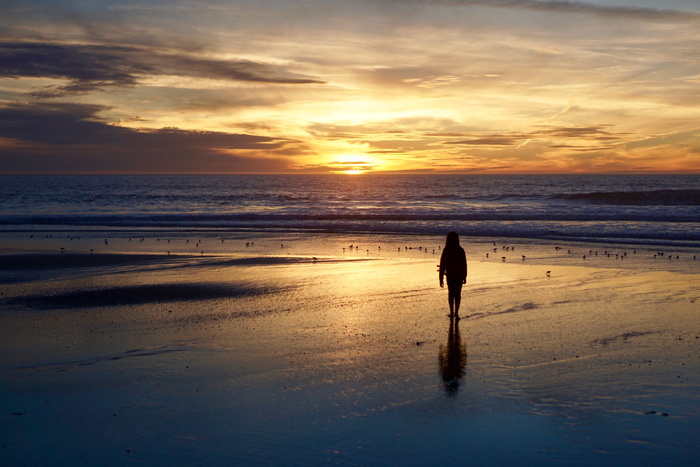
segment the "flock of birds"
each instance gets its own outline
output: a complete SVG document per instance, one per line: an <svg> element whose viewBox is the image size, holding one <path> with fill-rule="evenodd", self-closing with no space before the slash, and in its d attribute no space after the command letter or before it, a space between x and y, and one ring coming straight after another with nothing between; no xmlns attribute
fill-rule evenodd
<svg viewBox="0 0 700 467"><path fill-rule="evenodd" d="M397 250L399 252L403 251L414 250L413 246L406 246L404 247L398 247ZM350 244L348 248L348 251L359 250L359 245ZM425 248L421 246L414 249L419 251L423 251L428 254L430 248ZM436 250L433 248L431 253L435 254ZM381 252L381 245L376 248ZM371 249L367 249L366 252L370 254ZM344 246L342 249L345 254L346 248ZM442 249L439 245L438 252Z"/></svg>
<svg viewBox="0 0 700 467"><path fill-rule="evenodd" d="M582 260L586 260L596 257L614 258L618 260L624 260L630 253L629 251L623 251L622 253L605 250L601 251L590 249L587 253L579 254ZM516 246L504 245L499 248L495 242L491 242L493 247L491 251L485 253L485 258L490 260L492 253L494 258L498 257L500 251L501 255L505 252L510 253L516 251ZM421 246L415 247L411 246L397 247L397 252L416 250L422 252L436 254L441 252L441 246L432 249ZM677 254L672 254L662 251L656 251L653 255L653 259L666 258L670 260L680 260L681 256ZM342 247L343 253L350 251L360 251L360 246L355 244L351 244L347 247ZM199 249L203 240L195 240L194 247ZM81 240L79 236L70 236L66 237L71 241L76 240ZM246 248L256 245L254 241L250 241L245 243ZM142 237L137 239L140 244L146 242L146 238ZM506 262L508 258L507 256L499 256L502 262ZM528 257L525 255L520 255L521 261L525 261ZM109 238L104 238L104 244L109 246ZM567 255L577 255L569 249L567 251ZM60 247L60 253L66 253L65 247ZM563 251L562 247L556 246L555 251ZM633 249L630 255L637 255L637 250ZM167 244L171 244L171 239L163 239ZM190 244L190 239L184 239L185 244ZM551 277L551 271L546 271L546 276ZM53 235L48 234L45 238L53 238ZM381 246L377 246L377 250L381 253ZM204 256L204 250L199 250L200 254ZM696 255L693 255L692 260L697 260ZM281 243L280 248L284 249L285 245ZM225 239L221 238L221 243L225 243ZM366 248L366 252L369 254L371 250ZM128 241L132 242L134 238L129 238ZM171 251L167 249L167 254L170 255ZM94 249L90 249L90 253L94 253ZM313 261L317 261L317 257L313 257ZM160 237L155 240L161 242ZM34 234L29 236L34 239Z"/></svg>
<svg viewBox="0 0 700 467"><path fill-rule="evenodd" d="M612 252L608 250L601 251L589 249L587 253L575 253L571 249L567 249L567 255L574 256L572 255L580 254L583 261L596 257L614 258L617 260L623 260L628 257L631 251L616 252ZM492 242L493 248L491 252L484 253L486 259L491 258L491 254L494 254L494 258L498 256L498 252L514 252L517 248L514 246L504 245L499 248L496 242ZM662 251L658 251L653 254L653 258L666 257L670 260L680 260L682 256L672 254ZM398 252L412 250L415 248L407 246L402 248L398 247ZM359 250L359 246L353 244L348 247L349 251ZM429 249L420 246L415 249L428 253ZM551 277L552 270L548 270L544 273L547 277ZM508 258L507 256L500 256L501 262L506 262ZM554 246L556 252L562 251L563 247ZM528 257L525 255L520 255L521 261L525 261ZM631 255L637 255L637 250L632 248ZM695 261L698 255L693 255L691 260ZM437 247L437 252L440 253L441 247ZM436 254L436 249L432 249L432 253ZM345 254L346 250L344 246L342 249ZM381 245L377 248L381 252ZM368 248L367 253L371 252Z"/></svg>

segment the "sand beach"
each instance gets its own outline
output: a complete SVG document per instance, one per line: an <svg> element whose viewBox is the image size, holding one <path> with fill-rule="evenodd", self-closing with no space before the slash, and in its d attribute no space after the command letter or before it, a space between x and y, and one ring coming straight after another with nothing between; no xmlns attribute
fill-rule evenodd
<svg viewBox="0 0 700 467"><path fill-rule="evenodd" d="M449 321L446 290L439 288L436 267L444 237L371 234L171 232L92 234L3 232L0 242L0 464L5 465L258 465L505 465L694 465L700 453L700 258L698 249L517 239L462 238L470 266L459 323Z"/></svg>

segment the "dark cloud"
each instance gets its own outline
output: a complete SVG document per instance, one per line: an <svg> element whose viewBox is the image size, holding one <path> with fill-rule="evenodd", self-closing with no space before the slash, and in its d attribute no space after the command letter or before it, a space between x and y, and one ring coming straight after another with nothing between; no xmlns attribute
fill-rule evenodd
<svg viewBox="0 0 700 467"><path fill-rule="evenodd" d="M276 151L285 151L287 145L297 142L250 135L215 132L191 131L169 128L154 130L136 130L108 124L96 115L107 108L98 105L36 103L32 104L12 104L0 109L0 165L4 172L175 172L258 172L281 171L286 170L286 159L278 155Z"/></svg>
<svg viewBox="0 0 700 467"><path fill-rule="evenodd" d="M308 164L300 166L296 166L293 168L299 171L324 173L329 172L343 172L357 170L365 172L373 171L374 167L374 163L367 161L355 161L351 162L343 161L333 161L326 164Z"/></svg>
<svg viewBox="0 0 700 467"><path fill-rule="evenodd" d="M522 140L509 137L495 136L490 137L480 138L456 141L451 141L444 144L461 145L489 146L510 146L519 144Z"/></svg>
<svg viewBox="0 0 700 467"><path fill-rule="evenodd" d="M440 132L436 133L428 133L424 136L433 137L462 137L467 136L463 133L453 132Z"/></svg>
<svg viewBox="0 0 700 467"><path fill-rule="evenodd" d="M534 132L532 136L543 136L563 138L582 138L590 140L603 141L619 140L623 134L618 133L614 135L602 129L602 126L585 126L581 127L560 127L550 128Z"/></svg>
<svg viewBox="0 0 700 467"><path fill-rule="evenodd" d="M380 121L363 124L348 125L321 123L312 123L306 126L305 130L316 138L341 139L366 139L369 143L379 136L391 135L412 136L422 141L423 137L433 137L437 136L448 137L452 136L459 137L467 137L467 132L445 132L439 131L445 128L450 129L456 127L463 128L453 120L428 117L411 117Z"/></svg>
<svg viewBox="0 0 700 467"><path fill-rule="evenodd" d="M367 145L372 149L371 153L382 153L387 154L396 153L401 154L409 152L414 153L419 151L432 150L433 141L428 139L429 140L410 139L400 140L382 139L380 140L360 140L359 142Z"/></svg>
<svg viewBox="0 0 700 467"><path fill-rule="evenodd" d="M46 87L35 90L31 93L38 97L56 97L68 94L84 94L105 87L134 87L143 76L171 75L277 84L319 84L323 81L298 76L279 67L268 64L242 60L235 61L217 60L182 54L168 54L148 49L133 47L75 44L65 44L22 42L0 42L0 77L15 78L23 77L65 79L69 81L68 85Z"/></svg>
<svg viewBox="0 0 700 467"><path fill-rule="evenodd" d="M271 108L286 103L287 99L281 93L267 92L256 89L236 89L235 91L218 89L201 89L152 86L133 93L131 97L137 101L142 97L158 104L162 110L170 110L178 112L193 112L204 111L210 114L218 113L223 114L242 108L260 107Z"/></svg>
<svg viewBox="0 0 700 467"><path fill-rule="evenodd" d="M551 12L586 14L607 17L633 20L638 19L668 21L699 21L700 17L697 13L673 9L661 9L645 7L621 6L612 6L575 1L556 0L552 1L542 0L390 0L393 2L422 5L423 4L445 6L477 6L497 8L513 8L518 9Z"/></svg>
<svg viewBox="0 0 700 467"><path fill-rule="evenodd" d="M542 11L570 13L579 13L616 18L631 19L662 20L670 20L675 21L690 20L695 21L700 20L700 14L672 9L660 9L644 7L620 6L611 6L575 1L552 1L530 0L502 0L472 1L466 0L466 3L472 3L500 7L511 7Z"/></svg>
<svg viewBox="0 0 700 467"><path fill-rule="evenodd" d="M91 46L77 47L38 43L26 43L11 42L0 44L0 76L12 78L26 77L64 79L70 80L71 84L57 88L45 88L34 93L41 96L54 94L83 93L102 86L134 86L137 81L136 76L153 72L151 67L128 60L123 56L129 50L119 47L101 47Z"/></svg>

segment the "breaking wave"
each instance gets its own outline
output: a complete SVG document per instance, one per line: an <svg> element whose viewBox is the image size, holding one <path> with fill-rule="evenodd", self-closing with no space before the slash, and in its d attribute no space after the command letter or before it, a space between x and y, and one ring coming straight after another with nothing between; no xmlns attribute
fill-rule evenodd
<svg viewBox="0 0 700 467"><path fill-rule="evenodd" d="M700 189L684 189L680 190L666 189L661 190L645 191L596 192L553 195L552 199L561 199L571 201L575 201L586 202L591 204L612 205L649 206L700 206Z"/></svg>

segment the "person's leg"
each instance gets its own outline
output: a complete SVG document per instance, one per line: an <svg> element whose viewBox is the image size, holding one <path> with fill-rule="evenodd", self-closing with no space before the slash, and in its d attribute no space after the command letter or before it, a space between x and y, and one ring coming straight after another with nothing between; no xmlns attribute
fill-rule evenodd
<svg viewBox="0 0 700 467"><path fill-rule="evenodd" d="M450 293L451 301L451 315L454 315L459 320L459 310L461 302L461 298L462 280L448 280L448 288Z"/></svg>

